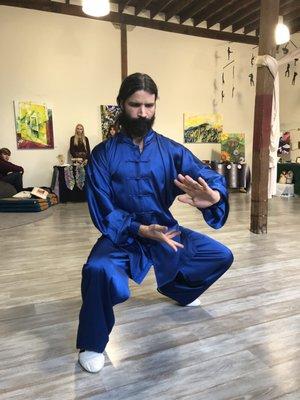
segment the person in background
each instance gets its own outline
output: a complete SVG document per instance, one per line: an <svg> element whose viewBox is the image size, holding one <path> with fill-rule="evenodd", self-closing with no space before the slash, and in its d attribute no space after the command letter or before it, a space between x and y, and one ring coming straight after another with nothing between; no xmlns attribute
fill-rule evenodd
<svg viewBox="0 0 300 400"><path fill-rule="evenodd" d="M70 142L70 148L69 150L72 158L80 158L84 161L88 160L88 159L90 155L90 147L88 138L85 136L84 132L84 128L82 124L77 124L75 130L75 135L71 137Z"/></svg>
<svg viewBox="0 0 300 400"><path fill-rule="evenodd" d="M9 183L14 186L18 193L19 192L23 190L23 175L24 171L23 167L14 164L9 161L9 159L11 155L11 151L7 148L1 148L0 151L0 181L5 181L3 182Z"/></svg>

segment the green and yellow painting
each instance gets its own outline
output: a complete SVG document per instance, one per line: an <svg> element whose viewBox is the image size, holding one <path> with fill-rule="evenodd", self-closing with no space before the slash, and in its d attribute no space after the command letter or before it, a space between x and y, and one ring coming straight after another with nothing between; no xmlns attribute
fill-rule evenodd
<svg viewBox="0 0 300 400"><path fill-rule="evenodd" d="M17 149L53 149L54 147L53 131L52 110L48 109L45 104L39 104L28 101L14 101L17 142Z"/></svg>
<svg viewBox="0 0 300 400"><path fill-rule="evenodd" d="M241 162L245 162L245 133L227 133L223 132L221 135L221 161L225 162L227 161L237 163Z"/></svg>
<svg viewBox="0 0 300 400"><path fill-rule="evenodd" d="M188 113L184 113L184 143L220 143L220 136L223 130L223 120L221 114L199 115L193 115Z"/></svg>

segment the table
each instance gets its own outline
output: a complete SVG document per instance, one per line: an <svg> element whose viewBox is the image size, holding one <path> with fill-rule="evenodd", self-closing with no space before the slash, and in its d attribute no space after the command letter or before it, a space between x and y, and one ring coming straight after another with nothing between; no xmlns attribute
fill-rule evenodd
<svg viewBox="0 0 300 400"><path fill-rule="evenodd" d="M283 197L293 197L294 195L294 184L283 184L277 183L276 186L276 196Z"/></svg>
<svg viewBox="0 0 300 400"><path fill-rule="evenodd" d="M53 171L51 187L52 191L58 196L60 202L82 202L86 201L84 186L85 180L85 168L80 165L70 165L68 166L54 166Z"/></svg>
<svg viewBox="0 0 300 400"><path fill-rule="evenodd" d="M280 175L282 172L283 171L293 171L294 177L293 176L294 190L295 194L300 195L300 164L298 163L278 163L277 166L277 182L279 179Z"/></svg>
<svg viewBox="0 0 300 400"><path fill-rule="evenodd" d="M245 188L248 193L250 188L251 178L250 170L249 166L245 163L238 163L226 162L222 163L214 161L209 163L212 169L224 176L227 182L228 188L234 189Z"/></svg>

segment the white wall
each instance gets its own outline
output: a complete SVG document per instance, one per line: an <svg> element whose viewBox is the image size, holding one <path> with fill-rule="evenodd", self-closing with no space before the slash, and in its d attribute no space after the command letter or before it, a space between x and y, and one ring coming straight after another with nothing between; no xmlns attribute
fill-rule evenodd
<svg viewBox="0 0 300 400"><path fill-rule="evenodd" d="M128 34L129 56L129 72L143 71L150 74L158 83L160 94L157 113L156 129L182 143L183 139L183 112L209 114L215 111L223 114L224 130L231 133L246 133L246 161L250 162L251 158L255 87L250 87L248 76L251 70L250 62L253 45L235 44L230 45L234 52L235 66L235 96L231 99L232 77L232 67L226 69L224 90L226 95L223 103L221 103L221 81L222 67L228 63L227 56L227 42L157 31L137 27ZM213 150L220 151L220 144L191 144L187 146L201 159L211 159ZM217 90L213 87L216 79ZM216 106L213 105L214 98L217 102Z"/></svg>
<svg viewBox="0 0 300 400"><path fill-rule="evenodd" d="M280 108L281 130L284 131L290 131L291 133L292 148L296 150L291 151L291 159L294 163L297 157L300 157L300 150L297 145L300 140L300 89L299 91L300 83L300 58L294 67L294 62L291 63L290 72L290 77L285 77L286 65L280 67L279 73L280 77ZM299 49L300 46L300 33L298 33L293 35L292 40ZM294 71L298 72L298 76L296 78L296 85L291 84ZM296 48L292 44L287 47L292 51Z"/></svg>
<svg viewBox="0 0 300 400"><path fill-rule="evenodd" d="M115 103L116 93L120 84L120 47L119 32L109 23L36 11L0 6L0 52L1 56L0 75L0 86L1 90L0 101L1 118L0 123L0 147L9 147L12 151L12 161L25 167L24 186L41 185L50 185L53 166L59 153L67 154L70 136L74 135L74 127L79 122L83 124L92 146L100 141L100 123L99 104ZM12 100L22 100L41 101L52 107L53 113L55 150L17 150Z"/></svg>
<svg viewBox="0 0 300 400"><path fill-rule="evenodd" d="M13 153L12 161L25 167L25 186L50 184L53 166L59 153L67 154L70 137L73 133L75 125L80 122L84 125L92 146L101 141L99 104L114 104L120 82L120 32L112 24L93 20L10 7L0 6L0 52L2 61L0 65L0 86L1 90L0 105L1 114L0 125L0 147L9 147ZM183 139L183 112L207 114L215 111L223 114L225 132L246 133L246 161L251 164L253 121L255 88L250 87L248 75L251 71L250 61L253 45L231 44L235 61L235 97L231 99L231 67L226 70L225 99L222 104L220 100L222 66L227 63L227 42L186 36L136 27L128 33L129 74L138 71L149 73L158 84L160 97L157 106L156 130L182 143ZM16 150L13 100L26 100L46 102L53 110L55 150ZM299 113L295 112L299 104L299 84L291 89L284 80L281 95L289 100L281 108L283 120L297 122ZM213 150L220 150L220 145L194 144L188 146L200 159L211 159L214 155Z"/></svg>

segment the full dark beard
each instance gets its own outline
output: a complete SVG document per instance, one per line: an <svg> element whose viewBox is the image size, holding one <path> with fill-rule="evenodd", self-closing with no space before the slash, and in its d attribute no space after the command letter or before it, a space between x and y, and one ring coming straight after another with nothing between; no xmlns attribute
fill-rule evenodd
<svg viewBox="0 0 300 400"><path fill-rule="evenodd" d="M155 117L154 115L151 119L150 119L142 117L138 118L132 118L127 115L128 114L122 113L119 117L119 122L126 133L128 135L132 137L133 138L143 138L151 129L154 123Z"/></svg>

